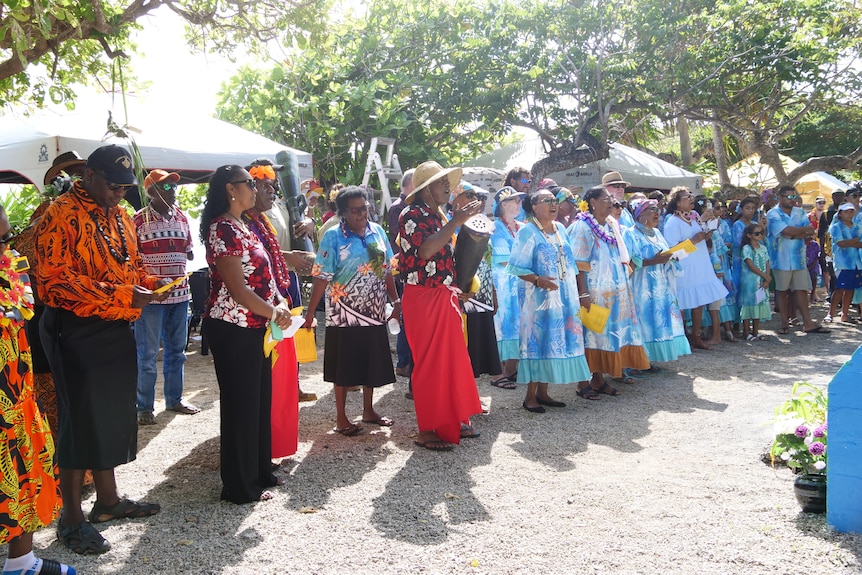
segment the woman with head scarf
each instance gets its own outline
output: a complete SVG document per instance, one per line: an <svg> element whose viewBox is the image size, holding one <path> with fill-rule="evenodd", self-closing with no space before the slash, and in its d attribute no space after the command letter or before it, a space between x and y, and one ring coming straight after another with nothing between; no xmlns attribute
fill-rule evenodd
<svg viewBox="0 0 862 575"><path fill-rule="evenodd" d="M681 313L676 297L676 278L680 267L668 251L669 245L659 230L660 210L657 200L641 200L634 212L635 224L625 235L625 241L636 268L631 277L631 281L644 347L650 362L663 362L676 360L679 356L691 354L691 350L686 337ZM649 370L658 371L657 367L653 365Z"/></svg>

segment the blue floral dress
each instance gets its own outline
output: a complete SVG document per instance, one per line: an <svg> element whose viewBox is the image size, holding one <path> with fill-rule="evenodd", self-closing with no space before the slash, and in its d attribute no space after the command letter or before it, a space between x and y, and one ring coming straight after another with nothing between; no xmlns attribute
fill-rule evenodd
<svg viewBox="0 0 862 575"><path fill-rule="evenodd" d="M750 245L743 246L741 250L742 267L739 299L740 311L740 320L753 319L767 321L771 319L772 313L770 306L770 300L768 292L764 300L757 304L756 296L757 290L761 287L768 290L768 285L762 285L765 280L750 270L744 260L750 259L755 266L762 271L765 271L769 256L767 248L762 244L756 250Z"/></svg>
<svg viewBox="0 0 862 575"><path fill-rule="evenodd" d="M555 278L559 290L545 290L516 278L525 288L519 323L519 365L517 383L541 382L562 384L590 380L590 371L585 357L583 330L579 314L580 308L576 278L578 271L569 241L561 224L553 222L557 233L547 237L534 223L528 223L521 228L514 242L506 270L514 276L535 274Z"/></svg>
<svg viewBox="0 0 862 575"><path fill-rule="evenodd" d="M524 297L525 282L516 276L509 273L507 268L516 237L506 226L502 219L498 219L491 237L490 242L492 252L491 259L491 270L494 286L497 292L498 308L494 318L494 323L500 360L519 359L520 323L519 323L521 303ZM520 229L523 225L515 221L516 229Z"/></svg>
<svg viewBox="0 0 862 575"><path fill-rule="evenodd" d="M664 264L638 267L630 278L643 341L643 346L650 361L672 361L691 353L690 345L686 337L681 312L676 299L676 276L680 265L673 259ZM649 228L638 223L623 235L630 254L644 260L650 259L670 247L659 230Z"/></svg>
<svg viewBox="0 0 862 575"><path fill-rule="evenodd" d="M639 322L630 290L627 269L622 263L618 246L607 242L597 236L579 213L579 219L569 227L568 232L576 261L588 265L590 269L587 273L587 286L593 303L610 309L610 314L603 334L586 329L585 336L586 355L592 372L609 373L614 377L621 377L623 368L647 369L651 366L644 350ZM607 219L602 228L606 235L614 235Z"/></svg>

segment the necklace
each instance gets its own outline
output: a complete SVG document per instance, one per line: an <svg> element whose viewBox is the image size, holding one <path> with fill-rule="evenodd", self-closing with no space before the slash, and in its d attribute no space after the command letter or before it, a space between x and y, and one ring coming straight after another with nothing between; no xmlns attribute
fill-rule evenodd
<svg viewBox="0 0 862 575"><path fill-rule="evenodd" d="M606 243L612 245L617 245L617 240L614 234L608 234L599 224L594 216L588 212L580 212L577 216L578 220L586 222L593 233L595 235Z"/></svg>
<svg viewBox="0 0 862 575"><path fill-rule="evenodd" d="M686 212L676 211L675 215L690 225L692 221L692 212Z"/></svg>
<svg viewBox="0 0 862 575"><path fill-rule="evenodd" d="M563 252L563 241L560 235L558 227L552 223L554 226L554 232L545 232L545 231L539 221L532 217L532 222L537 226L542 233L548 243L555 249L560 279L565 281L567 272L566 261Z"/></svg>
<svg viewBox="0 0 862 575"><path fill-rule="evenodd" d="M118 253L105 229L103 227L98 216L97 210L94 210L89 213L95 224L101 236L108 248L109 252L118 263L124 263L128 262L130 258L123 226L118 210L114 215L120 239L120 246L121 252Z"/></svg>
<svg viewBox="0 0 862 575"><path fill-rule="evenodd" d="M516 237L517 225L513 220L513 222L514 230L504 218L502 221L512 237Z"/></svg>
<svg viewBox="0 0 862 575"><path fill-rule="evenodd" d="M239 224L241 229L246 233L248 233L248 228L246 224L243 220L242 218L238 218L231 213L229 212L225 212L228 218L229 218L235 221Z"/></svg>

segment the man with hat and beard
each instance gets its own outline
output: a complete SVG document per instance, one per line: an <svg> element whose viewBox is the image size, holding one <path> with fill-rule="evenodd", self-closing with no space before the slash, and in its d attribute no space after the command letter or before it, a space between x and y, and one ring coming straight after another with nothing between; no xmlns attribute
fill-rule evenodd
<svg viewBox="0 0 862 575"><path fill-rule="evenodd" d="M623 180L620 172L613 171L605 174L602 178L602 184L608 191L614 200L621 203L624 202L625 189L632 184ZM627 209L623 209L620 215L620 225L627 228L633 227L635 222L631 214Z"/></svg>
<svg viewBox="0 0 862 575"><path fill-rule="evenodd" d="M142 425L155 425L154 410L155 385L157 378L157 357L161 345L164 349L163 359L164 397L167 410L189 415L197 414L201 410L182 398L184 379L185 348L188 340L188 313L190 294L188 282L184 279L170 294L166 300L144 307L135 325L138 365L137 398L138 423ZM177 183L180 175L156 168L145 178L144 187L149 199L148 205L135 213L134 218L139 250L144 263L151 274L172 281L186 274L186 262L193 259L193 242L187 217L176 205Z"/></svg>
<svg viewBox="0 0 862 575"><path fill-rule="evenodd" d="M58 538L75 553L105 553L111 546L90 523L154 515L161 506L119 498L114 467L135 460L137 447L136 394L136 346L130 325L150 301L167 299L169 292L158 295L151 291L171 282L148 274L139 255L133 221L119 205L127 189L137 184L129 151L113 144L96 149L88 158L82 179L74 181L72 189L53 202L39 221L37 233L37 277L40 295L46 306L40 327L42 340L56 385L59 421L56 450L64 508L58 523ZM97 498L87 522L81 507L84 470L92 468Z"/></svg>
<svg viewBox="0 0 862 575"><path fill-rule="evenodd" d="M475 200L453 210L451 219L447 220L442 210L461 178L461 168L445 168L430 160L417 167L413 176L414 189L405 199L407 206L400 217L399 242L402 253L399 263L399 273L405 282L402 305L402 311L407 338L413 353L412 390L419 431L416 444L434 451L449 451L460 441L462 424L470 437L478 434L468 426L470 417L482 411L467 349L464 341L459 301L468 298L456 288L453 252L453 235L456 229L482 210L482 203Z"/></svg>

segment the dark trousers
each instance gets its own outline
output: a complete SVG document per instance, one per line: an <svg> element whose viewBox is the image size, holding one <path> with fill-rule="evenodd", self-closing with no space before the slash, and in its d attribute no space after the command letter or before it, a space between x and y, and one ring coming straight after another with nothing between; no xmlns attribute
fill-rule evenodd
<svg viewBox="0 0 862 575"><path fill-rule="evenodd" d="M266 328L252 329L215 319L203 318L204 327L207 331L220 392L220 470L223 486L221 498L236 503L258 501L265 488L276 485L271 469L272 448L271 443L272 372L270 359L263 356L263 340Z"/></svg>
<svg viewBox="0 0 862 575"><path fill-rule="evenodd" d="M406 335L406 331L403 326L403 313L402 316L402 329L396 337L396 354L397 358L396 367L401 368L405 368L411 365L413 361L412 355ZM399 297L403 292L403 282L396 280L396 286Z"/></svg>

